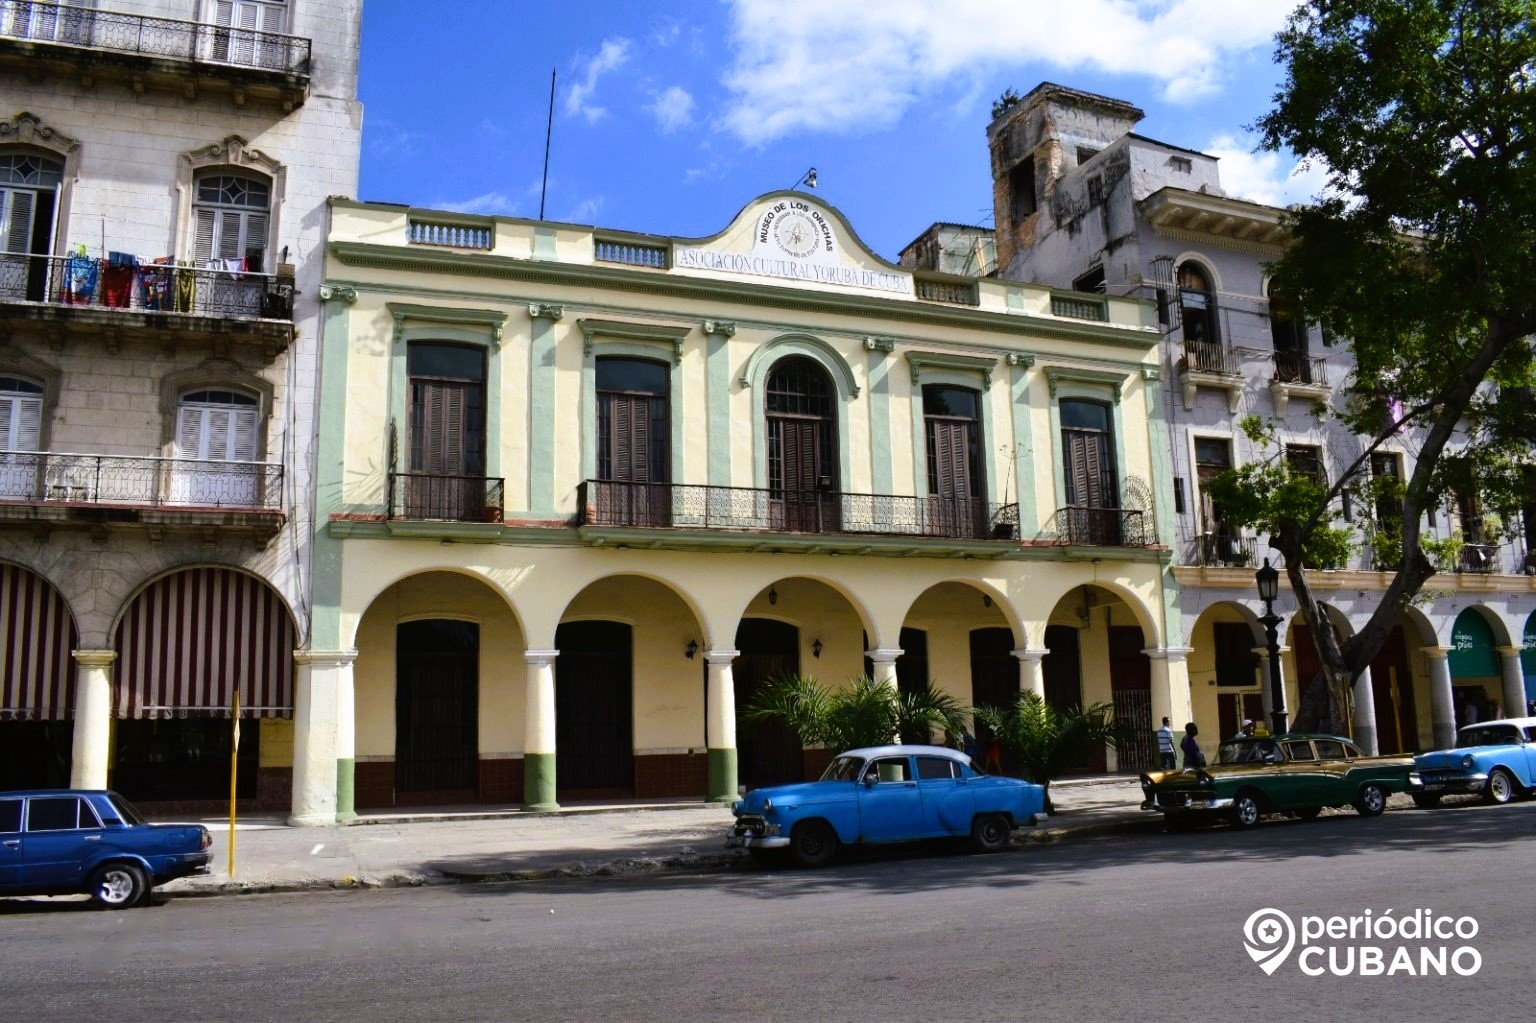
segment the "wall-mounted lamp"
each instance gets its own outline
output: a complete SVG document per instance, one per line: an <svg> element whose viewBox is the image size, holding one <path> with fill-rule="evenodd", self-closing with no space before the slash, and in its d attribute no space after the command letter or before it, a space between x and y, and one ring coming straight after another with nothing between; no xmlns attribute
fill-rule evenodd
<svg viewBox="0 0 1536 1023"><path fill-rule="evenodd" d="M771 605L776 605L778 600L777 590L771 587L768 593L768 600Z"/></svg>
<svg viewBox="0 0 1536 1023"><path fill-rule="evenodd" d="M693 660L698 650L699 646L696 640L690 639L685 648L685 655L688 660Z"/></svg>
<svg viewBox="0 0 1536 1023"><path fill-rule="evenodd" d="M812 649L813 657L818 658L821 656L823 645L822 641L818 638L812 642Z"/></svg>
<svg viewBox="0 0 1536 1023"><path fill-rule="evenodd" d="M817 172L815 167L811 167L789 188L792 190L803 184L813 190L817 188Z"/></svg>

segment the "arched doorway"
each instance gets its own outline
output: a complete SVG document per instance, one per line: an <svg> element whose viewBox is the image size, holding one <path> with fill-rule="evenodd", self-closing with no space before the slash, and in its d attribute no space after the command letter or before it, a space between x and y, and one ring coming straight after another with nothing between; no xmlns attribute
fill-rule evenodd
<svg viewBox="0 0 1536 1023"><path fill-rule="evenodd" d="M223 802L229 800L231 751L235 741L230 712L237 689L242 722L236 770L236 796L253 808L283 808L291 799L291 765L262 767L262 743L292 736L294 623L280 597L263 580L230 568L200 567L177 571L148 585L127 607L117 625L116 723L110 784L130 799L150 803Z"/></svg>
<svg viewBox="0 0 1536 1023"><path fill-rule="evenodd" d="M1393 628L1371 664L1372 697L1375 715L1379 753L1383 755L1410 753L1418 751L1418 720L1414 692L1413 676L1410 671L1406 637L1403 625L1400 621Z"/></svg>
<svg viewBox="0 0 1536 1023"><path fill-rule="evenodd" d="M800 630L794 625L774 619L748 617L739 623L735 639L736 648L741 654L733 662L733 680L738 714L752 703L772 679L799 672ZM775 720L750 724L738 723L737 733L739 782L748 789L782 783L803 781L806 775L799 736L786 724Z"/></svg>
<svg viewBox="0 0 1536 1023"><path fill-rule="evenodd" d="M1496 639L1489 622L1477 608L1467 608L1460 613L1453 624L1448 664L1453 686L1453 707L1458 728L1503 715L1501 688L1502 678Z"/></svg>
<svg viewBox="0 0 1536 1023"><path fill-rule="evenodd" d="M633 627L617 621L576 621L559 624L556 633L557 658L555 667L556 741L556 787L560 800L628 797L634 792L633 705Z"/></svg>
<svg viewBox="0 0 1536 1023"><path fill-rule="evenodd" d="M477 622L453 619L428 619L403 622L396 626L395 783L397 804L449 804L475 801L478 793L478 717L480 628Z"/></svg>
<svg viewBox="0 0 1536 1023"><path fill-rule="evenodd" d="M771 528L776 531L821 533L837 531L840 525L838 487L836 391L825 370L813 358L791 355L776 362L767 376L765 395L768 482Z"/></svg>
<svg viewBox="0 0 1536 1023"><path fill-rule="evenodd" d="M0 563L0 789L69 787L75 694L75 671L71 653L79 644L74 620L61 594L41 576L17 566Z"/></svg>

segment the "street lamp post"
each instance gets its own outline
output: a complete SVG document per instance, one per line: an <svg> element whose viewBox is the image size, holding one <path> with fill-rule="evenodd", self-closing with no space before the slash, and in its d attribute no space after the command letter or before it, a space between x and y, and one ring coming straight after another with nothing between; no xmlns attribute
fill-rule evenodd
<svg viewBox="0 0 1536 1023"><path fill-rule="evenodd" d="M1256 573L1256 581L1260 599L1265 604L1265 614L1258 619L1265 629L1271 696L1271 727L1274 734L1283 734L1287 728L1287 712L1285 708L1285 696L1280 667L1280 653L1277 630L1283 619L1274 613L1273 604L1278 595L1279 574L1266 557L1262 566Z"/></svg>

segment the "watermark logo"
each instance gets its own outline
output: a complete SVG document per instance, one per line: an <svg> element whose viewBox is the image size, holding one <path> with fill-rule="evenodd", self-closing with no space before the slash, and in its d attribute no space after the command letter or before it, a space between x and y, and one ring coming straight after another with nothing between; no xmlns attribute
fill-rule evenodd
<svg viewBox="0 0 1536 1023"><path fill-rule="evenodd" d="M1283 963L1294 947L1296 936L1294 924L1286 913L1272 908L1263 908L1250 915L1243 928L1246 949L1251 958L1268 974L1272 975Z"/></svg>
<svg viewBox="0 0 1536 1023"><path fill-rule="evenodd" d="M1273 975L1300 943L1295 965L1306 976L1423 976L1474 976L1481 968L1481 953L1467 942L1478 934L1479 922L1471 916L1452 917L1421 908L1400 913L1391 909L1378 913L1368 910L1358 915L1302 916L1294 920L1284 911L1266 907L1251 914L1243 925L1244 948L1266 974Z"/></svg>

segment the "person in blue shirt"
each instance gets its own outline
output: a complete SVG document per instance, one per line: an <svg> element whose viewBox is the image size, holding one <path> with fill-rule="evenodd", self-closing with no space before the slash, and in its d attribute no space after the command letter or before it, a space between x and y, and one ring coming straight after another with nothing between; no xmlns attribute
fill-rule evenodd
<svg viewBox="0 0 1536 1023"><path fill-rule="evenodd" d="M1186 770L1205 766L1206 761L1197 741L1198 727L1194 722L1188 722L1185 727L1185 733L1180 746L1184 758L1183 766Z"/></svg>

